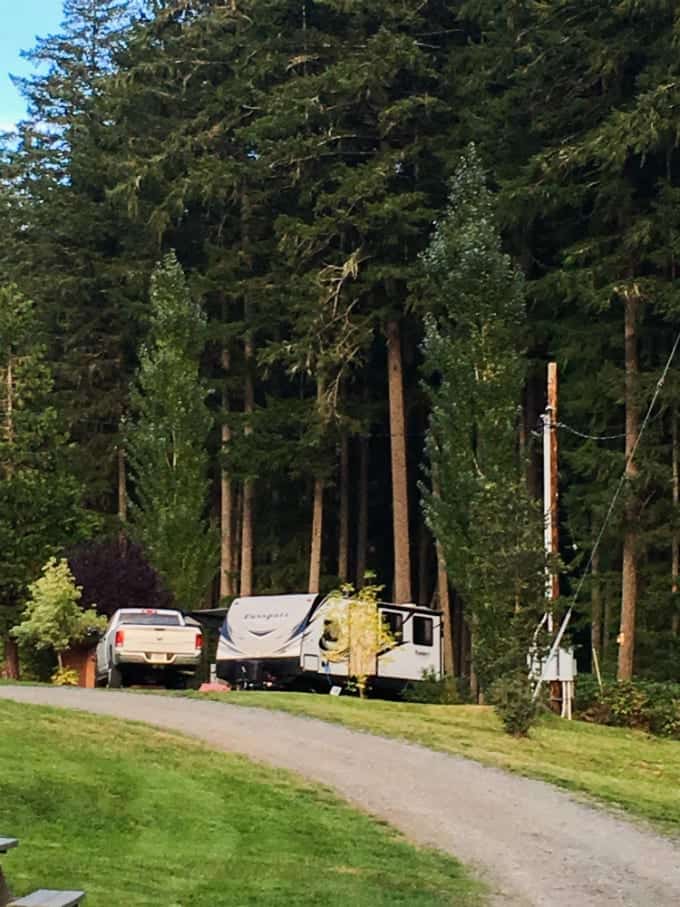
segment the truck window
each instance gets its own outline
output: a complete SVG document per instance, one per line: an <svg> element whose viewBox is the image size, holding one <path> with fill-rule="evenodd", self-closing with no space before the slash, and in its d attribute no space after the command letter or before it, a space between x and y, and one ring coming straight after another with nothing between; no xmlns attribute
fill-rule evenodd
<svg viewBox="0 0 680 907"><path fill-rule="evenodd" d="M413 641L415 645L429 646L433 646L433 622L432 618L415 616L413 620Z"/></svg>
<svg viewBox="0 0 680 907"><path fill-rule="evenodd" d="M145 613L129 614L120 616L119 624L128 624L148 626L180 626L180 620L178 615L149 614Z"/></svg>
<svg viewBox="0 0 680 907"><path fill-rule="evenodd" d="M397 643L402 642L403 636L403 615L397 612L383 610L381 613L383 621L391 635Z"/></svg>

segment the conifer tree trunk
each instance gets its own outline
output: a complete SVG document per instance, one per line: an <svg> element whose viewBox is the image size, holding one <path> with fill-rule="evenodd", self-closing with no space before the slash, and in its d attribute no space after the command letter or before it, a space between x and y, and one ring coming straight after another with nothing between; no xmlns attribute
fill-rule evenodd
<svg viewBox="0 0 680 907"><path fill-rule="evenodd" d="M219 594L221 598L233 595L232 571L233 567L233 540L232 536L233 516L233 492L231 478L224 462L221 468L220 524L221 528L220 563L220 585ZM226 376L229 370L230 360L228 349L224 348L222 352L221 361L223 370L225 374L225 384L223 392L223 411L225 418L221 428L222 454L225 455L231 438L230 428L226 420L229 409L229 399L226 381Z"/></svg>
<svg viewBox="0 0 680 907"><path fill-rule="evenodd" d="M595 550L593 554L591 568L591 645L598 658L601 659L602 655L602 600L599 571L600 573L600 562L599 551Z"/></svg>
<svg viewBox="0 0 680 907"><path fill-rule="evenodd" d="M437 560L437 576L439 607L442 612L443 632L443 661L444 673L453 676L455 671L453 636L453 616L452 605L446 566L441 546L438 542L436 546Z"/></svg>
<svg viewBox="0 0 680 907"><path fill-rule="evenodd" d="M462 677L464 673L464 609L461 599L449 588L453 641L453 663L455 676Z"/></svg>
<svg viewBox="0 0 680 907"><path fill-rule="evenodd" d="M400 330L399 321L391 320L387 326L388 372L392 485L394 561L394 597L396 603L412 602L408 501L407 461L405 427L403 375Z"/></svg>
<svg viewBox="0 0 680 907"><path fill-rule="evenodd" d="M117 485L118 507L118 517L121 524L127 523L127 501L126 478L126 460L125 451L123 445L119 444L117 450Z"/></svg>
<svg viewBox="0 0 680 907"><path fill-rule="evenodd" d="M254 498L255 491L253 479L249 477L244 480L242 498L241 570L240 575L240 595L245 596L253 595ZM244 344L245 366L244 411L247 417L254 413L254 342L251 330L252 314L250 301L247 297L244 301L244 320L248 329ZM250 238L251 214L250 198L245 183L241 190L241 206L240 210L241 230L241 244L246 274L250 274L252 264ZM246 417L245 434L250 435L253 430L251 420Z"/></svg>
<svg viewBox="0 0 680 907"><path fill-rule="evenodd" d="M13 366L13 357L9 355L6 373L6 405L5 430L8 446L13 445L14 439L14 417L13 413L14 407L14 389ZM11 466L8 468L11 473Z"/></svg>
<svg viewBox="0 0 680 907"><path fill-rule="evenodd" d="M338 576L342 583L348 582L349 576L349 441L347 433L343 432L341 438L339 480L339 536L338 559Z"/></svg>
<svg viewBox="0 0 680 907"><path fill-rule="evenodd" d="M623 293L624 307L625 396L626 417L625 432L626 475L628 483L623 544L622 571L622 591L617 680L621 681L630 680L633 675L636 617L638 570L637 565L637 524L638 508L633 484L638 472L636 464L630 459L639 430L639 410L637 400L638 376L637 327L639 292L637 286L631 286Z"/></svg>
<svg viewBox="0 0 680 907"><path fill-rule="evenodd" d="M245 597L253 594L253 549L254 527L254 480L249 477L244 480L243 487L243 505L242 520L240 594ZM246 373L244 395L244 412L250 416L254 411L254 386L252 368L254 353L253 339L248 335L245 345ZM253 429L249 419L245 427L245 434L250 435Z"/></svg>
<svg viewBox="0 0 680 907"><path fill-rule="evenodd" d="M323 502L325 482L322 478L316 477L314 484L313 514L311 540L310 563L308 589L310 594L319 592L320 582L323 524Z"/></svg>
<svg viewBox="0 0 680 907"><path fill-rule="evenodd" d="M242 485L237 485L234 494L235 500L233 509L234 513L234 524L231 563L235 579L240 576L242 527L243 523L243 489ZM236 582L234 582L234 593L238 592ZM240 581L238 587L240 590Z"/></svg>
<svg viewBox="0 0 680 907"><path fill-rule="evenodd" d="M20 680L20 675L19 656L17 642L11 637L6 634L3 641L4 649L4 675L7 679L14 680Z"/></svg>
<svg viewBox="0 0 680 907"><path fill-rule="evenodd" d="M602 649L602 653L603 659L606 659L610 645L610 629L612 625L612 598L605 587L604 591L603 618Z"/></svg>
<svg viewBox="0 0 680 907"><path fill-rule="evenodd" d="M313 511L310 552L308 591L312 593L319 593L320 581L323 529L325 480L317 475L314 482L313 503ZM317 414L322 426L325 420L324 403L324 395L325 391L323 378L319 377L317 381Z"/></svg>
<svg viewBox="0 0 680 907"><path fill-rule="evenodd" d="M8 445L12 445L14 441L14 391L13 358L9 355L5 379L6 383L5 414L5 433ZM20 676L19 656L17 642L6 632L3 640L4 656L4 673L7 679L18 680ZM13 470L11 464L5 467L10 474Z"/></svg>
<svg viewBox="0 0 680 907"><path fill-rule="evenodd" d="M479 702L479 693L480 695L479 683L475 667L474 658L474 635L472 630L467 623L468 635L469 666L469 675L470 691L473 702L475 703Z"/></svg>
<svg viewBox="0 0 680 907"><path fill-rule="evenodd" d="M431 600L430 591L430 576L429 572L430 538L424 519L420 519L418 531L418 603L426 607Z"/></svg>
<svg viewBox="0 0 680 907"><path fill-rule="evenodd" d="M364 578L367 567L368 517L368 477L369 455L369 439L363 436L359 440L359 456L358 503L356 564L356 587L361 588L364 583Z"/></svg>
<svg viewBox="0 0 680 907"><path fill-rule="evenodd" d="M680 612L677 601L678 593L678 575L680 571L680 541L677 529L673 529L672 538L672 601L674 610L672 616L671 629L673 634L677 636L680 630ZM674 404L672 411L672 484L673 518L677 521L678 509L680 502L680 475L678 451L678 431L677 408Z"/></svg>

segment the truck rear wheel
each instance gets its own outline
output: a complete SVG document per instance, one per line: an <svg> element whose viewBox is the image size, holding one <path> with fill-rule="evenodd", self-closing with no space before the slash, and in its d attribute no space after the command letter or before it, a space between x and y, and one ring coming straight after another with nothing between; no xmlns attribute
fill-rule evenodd
<svg viewBox="0 0 680 907"><path fill-rule="evenodd" d="M112 689L120 689L123 685L123 679L121 671L115 667L109 669L107 682L107 686Z"/></svg>
<svg viewBox="0 0 680 907"><path fill-rule="evenodd" d="M171 690L183 690L187 688L187 677L182 673L174 671L170 671L166 673L164 680L166 689Z"/></svg>

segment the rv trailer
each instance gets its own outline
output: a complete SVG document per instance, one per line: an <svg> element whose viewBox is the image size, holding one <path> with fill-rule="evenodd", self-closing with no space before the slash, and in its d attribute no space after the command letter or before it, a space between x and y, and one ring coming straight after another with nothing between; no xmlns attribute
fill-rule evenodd
<svg viewBox="0 0 680 907"><path fill-rule="evenodd" d="M332 618L337 612L338 598L307 594L244 597L235 599L229 608L221 628L217 651L217 676L235 686L254 687L288 687L298 685L322 689L346 684L349 679L349 659L339 660L332 655L333 641ZM420 680L426 670L439 675L442 671L442 612L413 605L378 603L379 610L395 643L376 657L375 668L370 677L371 687L382 692L400 691L408 681Z"/></svg>
<svg viewBox="0 0 680 907"><path fill-rule="evenodd" d="M322 596L311 594L292 595L253 596L237 598L231 603L221 627L217 650L217 677L235 686L290 686L300 673L301 636Z"/></svg>

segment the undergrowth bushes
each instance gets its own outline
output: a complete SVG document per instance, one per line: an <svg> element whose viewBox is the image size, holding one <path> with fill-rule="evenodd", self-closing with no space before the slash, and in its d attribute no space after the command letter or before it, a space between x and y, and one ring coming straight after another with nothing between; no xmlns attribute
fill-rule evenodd
<svg viewBox="0 0 680 907"><path fill-rule="evenodd" d="M602 724L643 730L653 734L680 740L680 684L643 681L621 682L606 681L601 692L595 678L585 675L578 678L576 685L576 700L575 705L578 716L583 720Z"/></svg>
<svg viewBox="0 0 680 907"><path fill-rule="evenodd" d="M421 680L409 682L403 693L403 698L407 701L417 703L442 704L448 705L459 704L465 701L465 696L460 687L459 682L455 677L448 675L438 675L434 670L424 670Z"/></svg>

